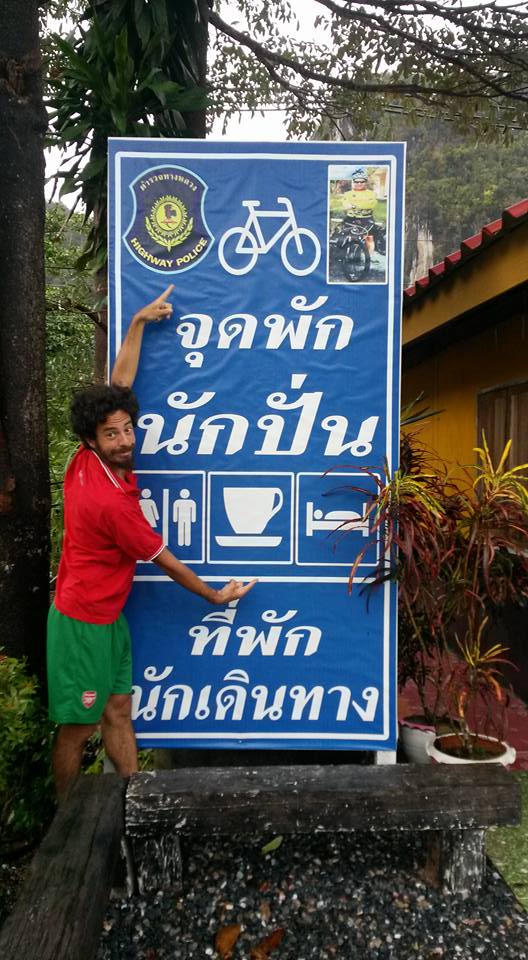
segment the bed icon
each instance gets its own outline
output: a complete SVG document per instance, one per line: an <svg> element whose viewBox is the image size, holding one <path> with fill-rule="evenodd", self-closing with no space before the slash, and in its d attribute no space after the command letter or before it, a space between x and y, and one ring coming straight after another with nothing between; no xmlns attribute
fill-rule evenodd
<svg viewBox="0 0 528 960"><path fill-rule="evenodd" d="M314 509L313 501L306 501L306 536L311 537L315 532L320 530L328 532L337 531L341 533L347 533L360 530L363 537L369 537L369 518L365 516L369 504L363 503L363 514L356 511L343 509L330 510L325 513L320 509Z"/></svg>

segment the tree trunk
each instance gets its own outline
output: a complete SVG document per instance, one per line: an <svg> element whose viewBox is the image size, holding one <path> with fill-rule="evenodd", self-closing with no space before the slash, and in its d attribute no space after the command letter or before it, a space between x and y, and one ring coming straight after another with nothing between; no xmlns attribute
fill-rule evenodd
<svg viewBox="0 0 528 960"><path fill-rule="evenodd" d="M196 21L193 42L197 71L194 79L198 86L205 87L207 79L207 60L208 38L209 11L212 5L212 0L198 0L198 17ZM197 138L206 138L206 108L187 112L183 114L190 136Z"/></svg>
<svg viewBox="0 0 528 960"><path fill-rule="evenodd" d="M2 0L0 7L0 456L0 643L11 656L27 655L31 669L43 676L46 618L49 595L49 515L50 505L46 415L45 350L44 224L45 217L43 140L46 127L40 68L38 5L36 0Z"/></svg>

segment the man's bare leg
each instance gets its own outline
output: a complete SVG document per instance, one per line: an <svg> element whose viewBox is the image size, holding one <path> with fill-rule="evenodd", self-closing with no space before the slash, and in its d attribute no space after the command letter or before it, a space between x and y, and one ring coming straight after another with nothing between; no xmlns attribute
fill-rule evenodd
<svg viewBox="0 0 528 960"><path fill-rule="evenodd" d="M88 740L97 728L97 724L65 724L59 726L54 746L52 762L57 798L62 800L80 773L83 753Z"/></svg>
<svg viewBox="0 0 528 960"><path fill-rule="evenodd" d="M114 694L109 697L101 721L101 730L104 747L107 755L116 768L117 772L123 776L127 776L137 771L137 747L131 720L131 695Z"/></svg>

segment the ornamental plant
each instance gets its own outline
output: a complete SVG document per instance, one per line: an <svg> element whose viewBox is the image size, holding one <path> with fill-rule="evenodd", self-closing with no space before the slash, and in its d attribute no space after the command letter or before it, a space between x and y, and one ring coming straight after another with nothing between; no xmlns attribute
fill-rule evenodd
<svg viewBox="0 0 528 960"><path fill-rule="evenodd" d="M475 732L502 740L505 734L506 709L509 697L500 680L502 666L510 662L504 656L508 648L503 645L491 643L483 650L483 637L489 618L484 617L473 635L469 630L463 640L457 639L459 657L453 657L446 684L446 689L450 704L450 724L457 736L457 755L476 758L487 753Z"/></svg>
<svg viewBox="0 0 528 960"><path fill-rule="evenodd" d="M381 536L384 544L379 563L364 590L376 590L389 579L398 582L399 645L398 682L401 689L410 680L415 684L421 705L421 720L431 726L444 711L443 694L443 680L447 670L448 626L454 617L454 603L450 583L450 572L455 539L457 491L451 482L446 467L420 441L416 433L401 436L401 467L390 476L386 463L381 478L376 470L364 469L378 488L373 498L365 489L361 491L368 505L371 535L356 558L350 573L350 590L357 569L369 547Z"/></svg>
<svg viewBox="0 0 528 960"><path fill-rule="evenodd" d="M508 604L526 604L528 598L528 463L507 469L511 440L507 444L495 468L484 434L482 446L475 449L478 460L472 474L466 471L467 485L460 496L460 515L457 526L457 543L456 562L452 574L458 621L464 628L462 639L455 635L458 659L454 660L446 685L451 704L449 714L452 729L458 734L461 755L477 759L481 748L478 742L478 733L504 739L508 694L502 683L502 667L513 664L507 659L508 647L493 642L489 616Z"/></svg>
<svg viewBox="0 0 528 960"><path fill-rule="evenodd" d="M452 727L463 734L469 746L470 726L489 725L492 713L496 721L504 712L504 692L501 683L501 670L506 661L506 647L494 645L490 637L490 615L508 603L523 604L528 601L528 464L507 468L511 440L507 444L495 467L484 435L481 447L476 448L477 464L464 471L462 482L452 479L447 463L430 452L414 433L402 436L400 469L390 475L386 467L381 480L373 470L364 469L378 488L374 496L364 489L372 535L356 558L351 571L350 584L367 549L381 535L385 550L370 582L363 587L366 591L380 587L388 578L399 583L399 657L398 678L400 689L410 680L416 685L425 721L434 725L447 713Z"/></svg>
<svg viewBox="0 0 528 960"><path fill-rule="evenodd" d="M473 635L477 629L480 613L487 608L503 606L506 602L523 603L528 600L528 463L506 469L511 447L511 439L506 445L498 464L495 468L483 433L483 446L474 450L479 458L472 475L467 471L468 485L462 495L460 517L457 530L460 542L458 562L455 573L463 593L462 602L467 603L468 623Z"/></svg>

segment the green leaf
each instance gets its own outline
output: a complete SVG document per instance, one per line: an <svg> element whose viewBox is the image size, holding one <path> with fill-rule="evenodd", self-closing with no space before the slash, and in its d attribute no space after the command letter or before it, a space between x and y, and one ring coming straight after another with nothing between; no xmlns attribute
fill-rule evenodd
<svg viewBox="0 0 528 960"><path fill-rule="evenodd" d="M106 156L96 156L91 159L79 173L79 179L84 182L98 176L99 173L106 168L107 159Z"/></svg>
<svg viewBox="0 0 528 960"><path fill-rule="evenodd" d="M156 93L160 92L165 93L180 94L185 92L183 87L179 84L161 75L158 79L154 78L144 85Z"/></svg>
<svg viewBox="0 0 528 960"><path fill-rule="evenodd" d="M86 120L69 126L61 127L59 130L60 137L63 142L68 142L77 140L79 137L83 137L91 127L90 122Z"/></svg>
<svg viewBox="0 0 528 960"><path fill-rule="evenodd" d="M128 126L127 122L127 118L124 112L117 108L111 108L111 115L113 123L118 133L122 134L126 134Z"/></svg>
<svg viewBox="0 0 528 960"><path fill-rule="evenodd" d="M107 258L106 253L106 249L102 248L94 254L92 251L87 251L81 254L75 262L75 268L80 271L83 271L87 269L94 274L98 272L105 265Z"/></svg>
<svg viewBox="0 0 528 960"><path fill-rule="evenodd" d="M150 37L151 31L150 21L148 15L146 14L144 0L135 0L134 19L134 24L139 38L143 47L146 45Z"/></svg>
<svg viewBox="0 0 528 960"><path fill-rule="evenodd" d="M178 94L178 98L173 100L167 96L167 104L174 104L173 109L184 111L199 109L206 106L208 102L208 98L204 89L197 88L187 90L180 94Z"/></svg>
<svg viewBox="0 0 528 960"><path fill-rule="evenodd" d="M56 34L53 37L53 38L58 47L67 59L77 63L79 67L85 67L85 61L77 54L74 46L68 41Z"/></svg>
<svg viewBox="0 0 528 960"><path fill-rule="evenodd" d="M261 853L265 855L269 853L273 852L278 849L281 845L283 841L283 836L281 835L274 838L266 844L261 848Z"/></svg>
<svg viewBox="0 0 528 960"><path fill-rule="evenodd" d="M59 193L59 199L69 194L76 192L79 188L80 184L77 175L65 175Z"/></svg>
<svg viewBox="0 0 528 960"><path fill-rule="evenodd" d="M107 77L109 91L112 96L108 100L115 99L118 95L118 85L116 79L110 70Z"/></svg>
<svg viewBox="0 0 528 960"><path fill-rule="evenodd" d="M128 52L128 31L125 25L118 35L115 40L115 55L116 75L121 81L121 86L123 81L128 82L132 79L134 71L134 66L133 61Z"/></svg>

